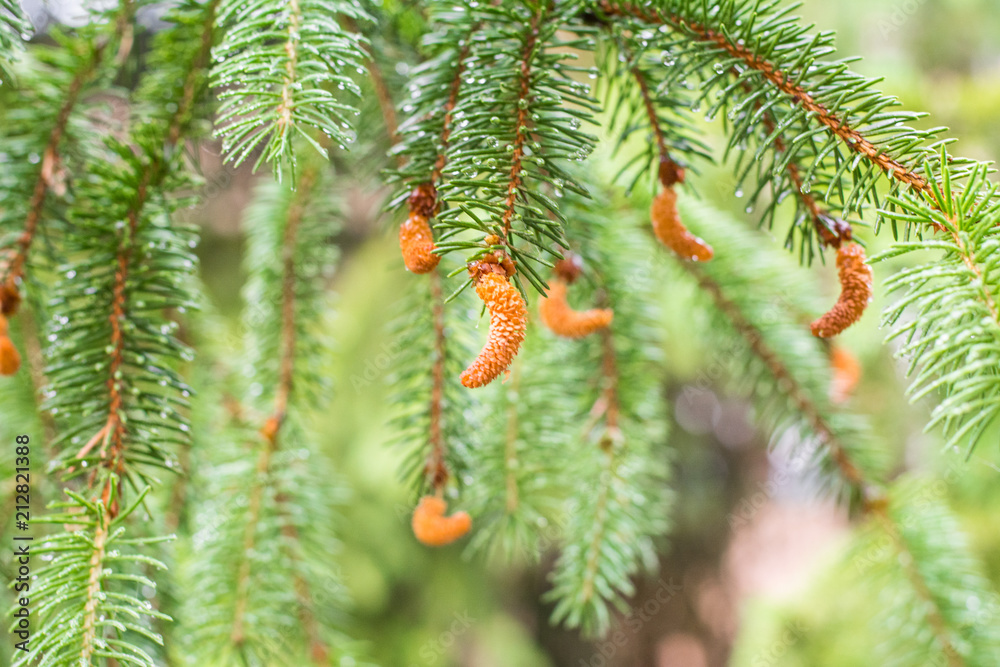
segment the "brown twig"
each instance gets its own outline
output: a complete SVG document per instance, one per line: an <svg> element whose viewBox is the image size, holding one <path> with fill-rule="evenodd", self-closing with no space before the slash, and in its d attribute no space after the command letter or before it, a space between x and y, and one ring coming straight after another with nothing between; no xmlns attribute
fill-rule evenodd
<svg viewBox="0 0 1000 667"><path fill-rule="evenodd" d="M444 306L440 274L434 270L429 277L431 294L434 335L434 356L432 364L432 385L429 412L429 439L431 448L425 470L426 476L430 479L435 493L441 493L450 476L445 456L446 449L442 427L446 352L446 338L444 318Z"/></svg>
<svg viewBox="0 0 1000 667"><path fill-rule="evenodd" d="M633 65L630 70L637 83L647 116L656 141L659 157L658 177L664 187L668 188L679 182L684 182L684 170L671 158L654 102L644 75L637 65ZM626 57L632 57L626 51Z"/></svg>
<svg viewBox="0 0 1000 667"><path fill-rule="evenodd" d="M547 3L542 3L531 20L521 59L517 98L518 108L515 121L511 160L511 168L502 220L504 243L509 245L511 241L509 237L518 193L522 183L521 175L524 146L529 136L530 117L527 104L521 104L522 100L526 103L530 95L531 77L532 73L531 58L535 50L539 34L539 27Z"/></svg>
<svg viewBox="0 0 1000 667"><path fill-rule="evenodd" d="M602 373L605 383L602 395L606 425L608 430L614 432L618 430L620 407L618 384L619 379L617 365L617 358L614 343L612 327L608 326L600 329L602 349Z"/></svg>

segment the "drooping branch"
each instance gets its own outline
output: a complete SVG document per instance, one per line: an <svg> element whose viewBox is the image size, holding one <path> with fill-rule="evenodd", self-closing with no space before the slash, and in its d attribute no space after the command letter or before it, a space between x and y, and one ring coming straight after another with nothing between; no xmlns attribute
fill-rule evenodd
<svg viewBox="0 0 1000 667"><path fill-rule="evenodd" d="M285 422L290 399L294 386L297 330L296 313L296 288L297 282L296 251L299 231L306 205L317 181L318 173L316 168L310 164L301 174L294 198L288 209L282 237L280 326L278 378L274 388L273 411L260 430L264 444L258 456L253 487L250 494L239 570L237 576L236 599L230 637L233 644L240 645L245 641L245 618L249 601L252 564L249 555L255 547L266 480L271 473L272 459L280 446L279 434Z"/></svg>
<svg viewBox="0 0 1000 667"><path fill-rule="evenodd" d="M436 189L442 180L443 170L447 163L447 152L452 131L454 110L457 104L462 82L466 69L472 37L479 30L479 25L475 23L458 53L456 69L449 90L448 98L443 108L444 112L442 129L439 142L440 148L430 180L432 184Z"/></svg>
<svg viewBox="0 0 1000 667"><path fill-rule="evenodd" d="M42 220L47 196L57 176L60 160L59 151L67 126L80 98L81 92L94 77L100 68L109 44L120 39L130 24L136 6L132 0L123 0L112 36L93 47L89 62L75 73L66 89L63 100L50 131L46 145L42 152L38 172L28 205L21 233L15 242L16 250L7 263L3 265L0 275L0 286L14 286L23 277L29 252Z"/></svg>
<svg viewBox="0 0 1000 667"><path fill-rule="evenodd" d="M794 160L789 160L785 168L791 180L795 194L809 215L815 231L824 245L840 248L841 243L852 240L852 227L848 222L833 217L825 208L820 206L813 194L807 190L799 166ZM777 129L773 113L768 110L763 112L761 123L768 135L775 133ZM780 136L776 136L774 140L774 147L779 154L784 153L787 149L784 139ZM759 101L754 105L759 113L763 108ZM748 93L752 89L746 82L744 88Z"/></svg>
<svg viewBox="0 0 1000 667"><path fill-rule="evenodd" d="M831 426L824 417L818 406L812 400L777 353L770 347L757 327L744 315L739 306L725 295L720 285L705 274L699 267L686 263L677 263L693 276L698 284L710 297L718 309L731 323L734 329L758 358L762 361L792 402L827 448L841 475L850 485L859 491L865 503L873 502L881 496L873 494L876 488L865 479L859 467L853 462Z"/></svg>
<svg viewBox="0 0 1000 667"><path fill-rule="evenodd" d="M862 511L876 520L890 536L896 549L907 563L906 574L915 592L927 605L927 619L948 660L949 667L961 667L964 663L949 636L941 611L920 571L915 566L915 557L887 508L887 499L882 485L864 474L821 411L776 352L768 345L762 333L743 313L739 306L727 297L720 285L706 275L701 268L684 262L676 263L691 274L754 354L762 361L781 392L785 394L805 418L834 462L840 476L860 498Z"/></svg>
<svg viewBox="0 0 1000 667"><path fill-rule="evenodd" d="M216 11L220 0L213 0L206 6L199 50L190 66L177 107L169 120L165 134L163 152L153 156L149 163L143 166L132 201L127 212L125 224L118 233L115 270L111 300L108 384L108 417L103 427L78 454L77 459L84 456L99 442L102 467L119 477L124 473L127 424L124 414L126 407L126 399L120 379L125 362L126 338L125 325L129 312L128 287L140 222L145 208L154 190L160 186L169 173L169 159L190 119L190 113L196 99L196 84L209 60ZM119 507L111 498L112 480L110 476L104 482L102 497L111 519L116 518ZM97 480L96 469L90 479Z"/></svg>

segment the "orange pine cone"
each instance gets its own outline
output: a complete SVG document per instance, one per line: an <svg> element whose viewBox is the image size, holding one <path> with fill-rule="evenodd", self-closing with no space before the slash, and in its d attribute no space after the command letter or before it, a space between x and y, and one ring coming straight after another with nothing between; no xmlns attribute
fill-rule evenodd
<svg viewBox="0 0 1000 667"><path fill-rule="evenodd" d="M673 187L665 187L659 195L655 198L651 207L650 214L655 235L663 244L672 250L682 259L697 261L709 261L714 255L714 250L705 241L689 232L682 222L676 205L677 197Z"/></svg>
<svg viewBox="0 0 1000 667"><path fill-rule="evenodd" d="M441 258L432 252L435 248L432 231L425 216L415 212L411 212L408 219L399 228L399 239L402 255L407 269L414 273L421 274L435 270Z"/></svg>
<svg viewBox="0 0 1000 667"><path fill-rule="evenodd" d="M502 275L487 270L478 276L476 287L476 291L481 300L485 303L490 313L490 327L486 344L476 359L461 375L461 381L464 386L470 388L482 387L490 383L509 367L517 353L524 339L527 325L527 314L525 302L516 288Z"/></svg>
<svg viewBox="0 0 1000 667"><path fill-rule="evenodd" d="M865 262L864 248L855 243L847 243L838 248L836 262L839 272L839 279L841 286L841 292L837 302L828 312L811 324L811 331L816 337L827 338L837 335L860 319L872 296L873 290L873 274L871 269Z"/></svg>
<svg viewBox="0 0 1000 667"><path fill-rule="evenodd" d="M6 316L15 315L21 300L20 293L16 285L13 281L7 281L0 288L0 314Z"/></svg>
<svg viewBox="0 0 1000 667"><path fill-rule="evenodd" d="M19 353L7 334L8 328L6 318L0 315L0 375L5 376L10 376L15 374L19 370L21 363L21 358Z"/></svg>
<svg viewBox="0 0 1000 667"><path fill-rule="evenodd" d="M260 430L260 434L269 442L274 442L281 424L279 418L272 416L267 419Z"/></svg>
<svg viewBox="0 0 1000 667"><path fill-rule="evenodd" d="M420 542L428 546L442 546L450 543L467 534L471 527L471 517L464 511L457 512L449 517L444 516L447 506L443 499L433 496L423 496L412 516L412 528L415 535Z"/></svg>
<svg viewBox="0 0 1000 667"><path fill-rule="evenodd" d="M837 345L831 345L830 360L832 372L832 378L829 395L831 400L835 403L843 403L851 396L861 377L862 368L856 357L846 349Z"/></svg>
<svg viewBox="0 0 1000 667"><path fill-rule="evenodd" d="M613 311L609 309L592 309L584 311L577 311L571 308L567 299L567 284L561 280L553 280L547 296L542 298L539 303L539 314L542 321L552 332L560 336L571 338L579 338L585 336L609 325L613 317Z"/></svg>

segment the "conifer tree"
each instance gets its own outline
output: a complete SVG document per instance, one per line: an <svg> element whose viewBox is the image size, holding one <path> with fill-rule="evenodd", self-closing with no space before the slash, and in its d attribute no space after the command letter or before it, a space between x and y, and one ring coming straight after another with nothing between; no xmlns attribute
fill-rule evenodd
<svg viewBox="0 0 1000 667"><path fill-rule="evenodd" d="M0 375L0 437L30 431L34 464L32 613L36 623L30 646L8 653L13 665L349 665L364 661L365 649L350 638L344 581L337 575L339 508L352 484L337 471L318 424L331 404L350 401L350 380L321 373L331 348L331 316L345 180L378 178L385 188L385 218L400 242L396 272L410 271L392 333L400 350L385 377L393 394L393 452L409 494L412 531L428 549L458 542L474 560L521 564L555 553L546 595L552 623L600 637L629 606L637 575L655 568L675 514L664 314L678 290L687 289L698 344L723 349L728 388L754 404L758 426L772 436L791 432L813 488L844 503L855 526L850 563L866 562L853 585L879 589L883 664L987 665L1000 660L1000 635L965 603L991 586L949 506L920 494L932 473L900 473L838 377L836 336L865 316L874 291L894 297L882 319L908 370L910 397L935 401L927 428L967 455L996 435L1000 410L1000 274L997 269L999 203L989 164L952 155L945 128L913 129L918 118L835 55L834 35L802 25L784 0L538 0L378 3L331 0L178 0L154 31L138 19L150 4L123 0L91 13L85 23L34 36L17 0L0 1ZM196 266L200 232L184 214L204 193L197 151L218 141L227 168L262 171L243 220L245 284L237 337L208 303ZM731 169L748 213L781 244L695 198L713 161ZM812 263L836 264L839 295L833 304L817 296ZM869 258L864 248L878 237L887 249ZM715 122L723 141L715 141L698 117Z"/></svg>

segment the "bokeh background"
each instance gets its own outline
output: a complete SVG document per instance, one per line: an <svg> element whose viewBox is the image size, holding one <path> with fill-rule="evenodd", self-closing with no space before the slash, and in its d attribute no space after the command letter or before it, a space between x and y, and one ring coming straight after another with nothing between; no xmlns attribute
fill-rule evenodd
<svg viewBox="0 0 1000 667"><path fill-rule="evenodd" d="M673 533L662 542L660 573L639 581L632 611L606 639L592 642L548 625L549 607L540 601L554 553L535 565L513 568L465 557L460 547L430 551L416 543L408 526L411 497L398 478L399 452L390 446L388 380L397 350L389 328L395 300L408 276L402 269L392 228L397 221L381 212L386 192L375 177L377 155L371 172L344 175L345 224L338 237L343 257L332 287L339 296L334 335L338 347L323 363L336 384L325 419L323 442L351 493L341 508L343 549L330 566L340 571L351 600L348 633L367 642L372 660L385 666L568 667L627 665L683 667L869 666L878 633L858 632L858 613L866 608L871 591L844 589L838 574L851 525L844 509L814 495L778 441L768 454L771 434L757 432L751 407L714 382L712 353L687 340L685 295L664 293L672 314L664 351L671 365L663 389L672 420L671 439L678 497ZM980 160L1000 157L1000 2L986 0L806 0L797 12L822 29L837 29L840 54L865 56L854 68L867 75L885 77L882 89L898 97L906 108L931 112L925 125L947 125L960 141L954 151ZM881 443L903 467L945 469L946 493L994 583L1000 585L1000 537L995 518L1000 510L1000 459L996 443L983 443L966 462L953 453L942 455L938 435L922 433L928 406L905 402L905 367L883 342L877 311L883 304L878 296L869 315L843 337L866 369L855 403L871 415ZM199 153L205 178L204 203L189 215L206 230L200 254L212 309L235 322L240 309L241 216L257 176L222 166L217 147L208 143ZM736 195L730 173L723 167L704 170L694 183L703 197L754 224ZM71 3L25 3L37 23L78 21L80 7ZM835 299L832 266L805 269L821 273ZM887 268L879 266L875 278L885 279ZM718 127L707 123L707 132L718 137ZM686 391L696 384L710 391Z"/></svg>

